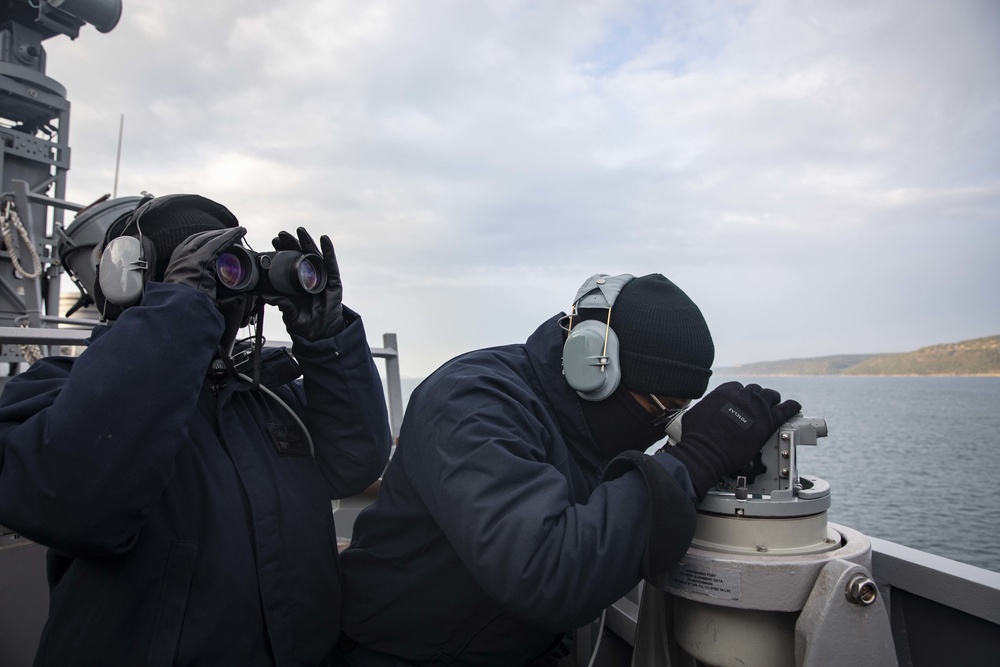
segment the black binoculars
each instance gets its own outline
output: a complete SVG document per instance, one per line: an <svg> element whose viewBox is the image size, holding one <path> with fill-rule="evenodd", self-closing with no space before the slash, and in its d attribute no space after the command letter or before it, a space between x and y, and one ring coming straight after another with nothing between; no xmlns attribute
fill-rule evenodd
<svg viewBox="0 0 1000 667"><path fill-rule="evenodd" d="M252 292L264 295L291 295L316 294L326 289L327 275L322 258L318 254L287 250L258 253L243 246L232 246L218 257L216 267L220 286L229 291L241 293Z"/></svg>

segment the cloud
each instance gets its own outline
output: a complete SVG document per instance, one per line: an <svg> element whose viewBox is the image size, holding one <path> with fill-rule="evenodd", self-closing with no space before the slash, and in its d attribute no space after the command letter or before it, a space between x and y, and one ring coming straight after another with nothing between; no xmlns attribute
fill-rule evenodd
<svg viewBox="0 0 1000 667"><path fill-rule="evenodd" d="M217 199L237 213L260 248L279 230L301 225L335 239L350 304L363 313L373 344L384 330L398 332L404 374L424 375L450 356L475 347L523 340L538 323L567 306L579 283L594 272L665 273L697 300L715 332L719 364L847 352L895 351L1000 332L1000 305L991 286L1000 282L994 248L1000 247L1000 61L1000 9L989 0L854 2L616 2L429 1L196 3L125 0L121 24L105 36L86 28L78 40L49 39L49 74L66 86L73 106L70 198L88 201L112 188L119 116L126 117L119 193L194 191Z"/></svg>

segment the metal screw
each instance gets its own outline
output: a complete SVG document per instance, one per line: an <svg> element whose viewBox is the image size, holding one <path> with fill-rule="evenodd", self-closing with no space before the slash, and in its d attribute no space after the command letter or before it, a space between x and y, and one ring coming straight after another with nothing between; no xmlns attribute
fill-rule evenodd
<svg viewBox="0 0 1000 667"><path fill-rule="evenodd" d="M787 460L790 456L790 452L787 450L782 450L781 452L781 456Z"/></svg>
<svg viewBox="0 0 1000 667"><path fill-rule="evenodd" d="M848 600L852 603L863 606L868 606L872 604L876 601L878 593L876 584L868 577L861 574L857 574L849 581L845 592Z"/></svg>
<svg viewBox="0 0 1000 667"><path fill-rule="evenodd" d="M782 468L780 473L781 477L786 478L789 476L789 469L787 468Z"/></svg>
<svg viewBox="0 0 1000 667"><path fill-rule="evenodd" d="M785 432L784 432L780 434L780 439L786 441L790 439L790 437L789 433Z"/></svg>

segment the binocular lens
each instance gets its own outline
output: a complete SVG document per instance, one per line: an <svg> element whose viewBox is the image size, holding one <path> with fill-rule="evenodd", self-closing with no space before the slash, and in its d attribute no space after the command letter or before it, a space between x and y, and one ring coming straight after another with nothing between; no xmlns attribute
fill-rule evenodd
<svg viewBox="0 0 1000 667"><path fill-rule="evenodd" d="M232 289L238 289L247 277L248 271L236 254L227 251L219 256L217 262L217 275L222 284L227 288Z"/></svg>
<svg viewBox="0 0 1000 667"><path fill-rule="evenodd" d="M321 285L322 279L322 267L316 265L313 257L307 256L302 259L298 266L298 281L306 293L315 293L321 291L325 285Z"/></svg>

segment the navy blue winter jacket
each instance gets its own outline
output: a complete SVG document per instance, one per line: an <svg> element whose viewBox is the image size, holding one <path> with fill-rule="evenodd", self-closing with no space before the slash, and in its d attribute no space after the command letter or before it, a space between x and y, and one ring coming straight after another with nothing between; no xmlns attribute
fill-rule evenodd
<svg viewBox="0 0 1000 667"><path fill-rule="evenodd" d="M390 442L383 392L359 317L345 309L348 327L333 339L311 342L293 336L293 351L306 379L271 388L306 424L316 446L313 458L294 418L270 396L230 382L215 393L205 377L223 331L223 318L207 296L186 286L150 282L140 304L130 308L110 327L97 327L87 349L77 358L47 357L7 383L0 398L0 522L49 547L50 613L36 658L36 665L199 665L282 666L323 664L339 633L341 587L330 499L358 493L379 476L388 457Z"/></svg>
<svg viewBox="0 0 1000 667"><path fill-rule="evenodd" d="M672 521L651 527L647 486L636 469L609 481L599 482L606 463L587 427L578 397L561 374L562 331L556 316L544 324L523 344L480 350L453 359L425 380L409 399L398 446L384 477L379 497L356 521L352 545L341 555L345 578L344 634L362 646L420 665L527 665L550 651L564 633L591 622L604 608L638 585L650 531L672 531ZM665 515L686 528L666 537L676 542L669 560L684 554L693 532L694 494L686 471L675 458L660 453L652 459L666 471L663 493ZM657 562L653 568L660 572L674 563Z"/></svg>

